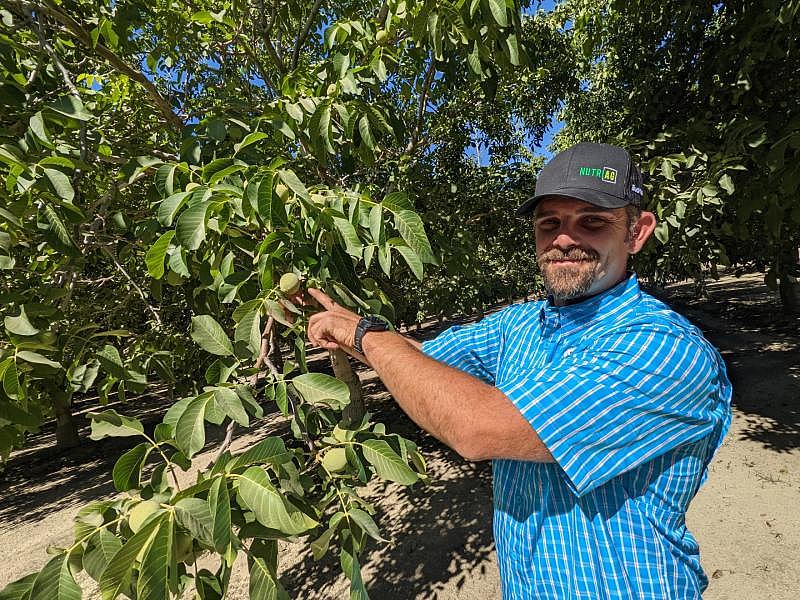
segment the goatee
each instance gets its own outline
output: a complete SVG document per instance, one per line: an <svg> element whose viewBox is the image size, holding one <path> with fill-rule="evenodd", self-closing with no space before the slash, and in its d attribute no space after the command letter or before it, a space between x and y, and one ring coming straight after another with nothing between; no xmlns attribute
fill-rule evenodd
<svg viewBox="0 0 800 600"><path fill-rule="evenodd" d="M570 300L587 295L592 286L600 275L600 257L596 251L578 248L573 248L565 252L556 248L552 248L538 256L537 260L544 280L545 288L554 300ZM557 265L555 261L576 261L567 264Z"/></svg>

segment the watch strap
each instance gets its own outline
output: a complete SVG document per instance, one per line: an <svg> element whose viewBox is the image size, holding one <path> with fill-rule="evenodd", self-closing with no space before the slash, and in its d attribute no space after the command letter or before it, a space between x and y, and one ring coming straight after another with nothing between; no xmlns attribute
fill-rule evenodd
<svg viewBox="0 0 800 600"><path fill-rule="evenodd" d="M376 315L371 315L361 318L356 327L354 338L354 348L358 353L363 353L363 348L362 344L364 335L369 331L387 331L392 329L391 325L385 320L383 318Z"/></svg>

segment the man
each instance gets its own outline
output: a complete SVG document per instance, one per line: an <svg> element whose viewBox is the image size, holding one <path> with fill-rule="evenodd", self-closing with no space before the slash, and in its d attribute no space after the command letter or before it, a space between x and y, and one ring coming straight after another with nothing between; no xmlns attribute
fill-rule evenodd
<svg viewBox="0 0 800 600"><path fill-rule="evenodd" d="M534 196L521 206L517 214L533 216L538 260L549 299L510 306L471 326L451 328L422 346L339 307L318 290L310 291L326 310L310 318L309 339L323 348L341 347L369 362L406 413L418 424L468 460L494 460L494 531L504 599L699 599L708 582L700 566L698 545L685 526L685 511L707 475L707 466L729 426L731 388L720 356L688 321L640 290L636 276L626 271L627 258L641 249L655 228L654 214L641 211L642 175L624 150L604 144L579 144L557 155L540 173Z"/></svg>

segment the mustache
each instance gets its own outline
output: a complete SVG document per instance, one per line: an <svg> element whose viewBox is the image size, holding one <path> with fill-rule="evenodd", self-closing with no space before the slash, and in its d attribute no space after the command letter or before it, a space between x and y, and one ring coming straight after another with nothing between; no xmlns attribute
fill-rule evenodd
<svg viewBox="0 0 800 600"><path fill-rule="evenodd" d="M545 262L567 260L571 260L575 261L580 260L599 260L599 253L590 249L584 249L575 247L565 251L555 248L549 250L540 255L539 260L541 262Z"/></svg>

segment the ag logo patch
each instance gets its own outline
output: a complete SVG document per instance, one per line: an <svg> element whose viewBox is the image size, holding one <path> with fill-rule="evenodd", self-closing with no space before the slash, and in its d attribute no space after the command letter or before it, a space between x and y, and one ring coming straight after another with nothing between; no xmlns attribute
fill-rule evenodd
<svg viewBox="0 0 800 600"><path fill-rule="evenodd" d="M601 181L613 184L617 182L617 170L609 167L598 168L594 167L579 167L579 175L581 176L598 177Z"/></svg>

